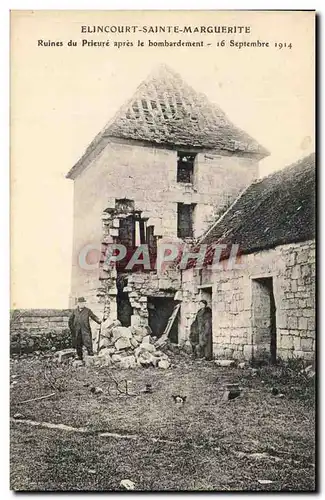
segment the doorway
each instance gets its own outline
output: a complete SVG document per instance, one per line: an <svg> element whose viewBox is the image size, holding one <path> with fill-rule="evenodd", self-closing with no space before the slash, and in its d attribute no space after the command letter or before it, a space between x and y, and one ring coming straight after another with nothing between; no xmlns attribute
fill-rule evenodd
<svg viewBox="0 0 325 500"><path fill-rule="evenodd" d="M159 338L163 333L167 325L169 319L173 312L174 308L176 304L172 297L148 297L148 310L149 316L148 320L153 336ZM177 318L175 318L168 337L172 343L178 343L178 323Z"/></svg>
<svg viewBox="0 0 325 500"><path fill-rule="evenodd" d="M200 289L201 291L200 296L201 300L205 300L207 302L207 306L211 308L212 310L212 286L201 286Z"/></svg>
<svg viewBox="0 0 325 500"><path fill-rule="evenodd" d="M127 292L123 292L123 288L127 286L127 277L121 274L117 274L117 294L116 298L117 308L117 318L121 323L122 326L127 327L131 326L131 317L133 313L133 309L130 303L129 296Z"/></svg>
<svg viewBox="0 0 325 500"><path fill-rule="evenodd" d="M273 277L264 277L260 278L252 279L252 325L253 343L256 347L257 353L266 355L270 359L271 363L275 363L277 355L276 352L277 348L276 329L276 308L274 296L273 281Z"/></svg>

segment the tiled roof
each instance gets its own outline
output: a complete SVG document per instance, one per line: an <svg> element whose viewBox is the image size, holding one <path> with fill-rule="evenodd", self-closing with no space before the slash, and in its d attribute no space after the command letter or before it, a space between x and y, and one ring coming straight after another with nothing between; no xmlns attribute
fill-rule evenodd
<svg viewBox="0 0 325 500"><path fill-rule="evenodd" d="M209 245L218 243L231 244L238 244L240 253L250 253L284 244L314 239L316 230L315 215L315 154L314 153L297 162L262 179L256 181L248 187L231 207L214 224L200 240L200 243L204 243Z"/></svg>
<svg viewBox="0 0 325 500"><path fill-rule="evenodd" d="M76 172L85 158L97 148L100 150L100 144L106 145L109 137L146 141L154 144L177 147L225 150L234 153L241 153L255 154L262 158L268 155L268 151L247 134L231 123L223 111L216 105L210 102L204 94L197 93L194 89L184 82L178 74L163 64L143 82L142 82L129 102L122 106L116 115L94 139L79 162L70 171L67 176L74 178Z"/></svg>

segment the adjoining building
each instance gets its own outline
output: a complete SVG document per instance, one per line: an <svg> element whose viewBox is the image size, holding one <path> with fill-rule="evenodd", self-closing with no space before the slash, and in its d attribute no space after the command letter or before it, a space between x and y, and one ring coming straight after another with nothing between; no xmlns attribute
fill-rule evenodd
<svg viewBox="0 0 325 500"><path fill-rule="evenodd" d="M207 244L209 249L216 245L239 245L241 269L233 263L229 266L229 251L225 250L221 268L209 265L200 270L193 268L182 271L183 300L181 310L181 331L184 341L188 338L190 326L197 309L197 304L201 298L207 299L211 305L213 318L213 349L215 357L250 359L254 357L265 357L274 361L278 356L284 359L294 356L312 360L315 352L315 237L316 230L315 197L315 155L311 154L296 163L251 184L199 240L198 244Z"/></svg>

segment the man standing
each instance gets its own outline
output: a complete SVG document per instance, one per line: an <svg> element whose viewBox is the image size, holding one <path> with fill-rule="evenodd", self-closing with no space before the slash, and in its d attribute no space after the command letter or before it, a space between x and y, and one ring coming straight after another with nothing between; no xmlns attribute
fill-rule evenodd
<svg viewBox="0 0 325 500"><path fill-rule="evenodd" d="M69 319L69 327L71 332L73 345L76 349L78 358L81 360L83 359L83 351L82 349L84 345L87 350L89 356L93 356L92 335L89 320L90 318L96 322L96 323L101 324L101 322L98 318L90 309L85 306L86 302L85 297L79 297L77 300L77 307L72 313Z"/></svg>
<svg viewBox="0 0 325 500"><path fill-rule="evenodd" d="M201 300L199 304L199 310L193 323L191 327L190 339L194 356L205 357L206 360L212 360L212 312L211 308L207 306L207 302L205 300Z"/></svg>

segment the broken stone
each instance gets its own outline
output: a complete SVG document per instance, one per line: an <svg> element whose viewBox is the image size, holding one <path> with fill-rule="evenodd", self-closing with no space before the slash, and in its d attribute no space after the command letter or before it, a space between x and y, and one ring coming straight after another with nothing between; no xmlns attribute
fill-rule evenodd
<svg viewBox="0 0 325 500"><path fill-rule="evenodd" d="M130 343L133 348L137 348L139 346L139 342L133 337L130 339Z"/></svg>
<svg viewBox="0 0 325 500"><path fill-rule="evenodd" d="M110 347L108 347L104 349L101 352L100 350L99 356L111 356L111 355L116 353L116 350L114 346Z"/></svg>
<svg viewBox="0 0 325 500"><path fill-rule="evenodd" d="M143 337L142 342L144 344L149 344L151 342L151 338L150 335L147 335Z"/></svg>
<svg viewBox="0 0 325 500"><path fill-rule="evenodd" d="M127 356L121 359L119 366L119 367L124 369L135 368L137 367L136 359L135 356L131 355L129 356Z"/></svg>
<svg viewBox="0 0 325 500"><path fill-rule="evenodd" d="M104 349L111 346L112 345L112 341L109 338L105 337L102 340L101 338L100 345L100 350Z"/></svg>
<svg viewBox="0 0 325 500"><path fill-rule="evenodd" d="M124 357L119 354L113 354L111 357L112 361L115 363L120 362L123 358Z"/></svg>
<svg viewBox="0 0 325 500"><path fill-rule="evenodd" d="M153 355L158 358L163 359L168 359L168 356L164 353L161 351L156 351L152 353L154 354Z"/></svg>
<svg viewBox="0 0 325 500"><path fill-rule="evenodd" d="M235 399L240 396L241 392L240 389L229 389L231 390L226 390L223 395L222 400L226 401Z"/></svg>
<svg viewBox="0 0 325 500"><path fill-rule="evenodd" d="M218 359L220 360L215 360L216 365L222 367L227 367L234 366L235 364L235 360L224 360Z"/></svg>
<svg viewBox="0 0 325 500"><path fill-rule="evenodd" d="M158 368L164 369L168 369L170 367L170 363L169 360L165 359L160 359L158 363Z"/></svg>
<svg viewBox="0 0 325 500"><path fill-rule="evenodd" d="M307 373L313 369L313 367L314 366L310 365L301 370L301 373Z"/></svg>
<svg viewBox="0 0 325 500"><path fill-rule="evenodd" d="M139 344L143 342L142 341L143 337L138 335L134 335L132 338Z"/></svg>
<svg viewBox="0 0 325 500"><path fill-rule="evenodd" d="M57 357L57 362L60 363L61 363L69 359L74 357L76 352L75 349L69 348L70 349L66 349L59 351L56 352L55 357Z"/></svg>
<svg viewBox="0 0 325 500"><path fill-rule="evenodd" d="M23 414L19 413L15 413L13 416L14 419L24 419L25 417Z"/></svg>
<svg viewBox="0 0 325 500"><path fill-rule="evenodd" d="M133 336L138 337L140 338L140 342L141 342L142 338L148 335L148 332L146 328L145 327L137 326L131 326L131 329L130 329Z"/></svg>
<svg viewBox="0 0 325 500"><path fill-rule="evenodd" d="M152 364L154 367L158 367L157 366L160 360L160 358L156 357L153 355L152 358Z"/></svg>
<svg viewBox="0 0 325 500"><path fill-rule="evenodd" d="M112 331L112 334L114 341L122 337L125 338L131 338L132 336L132 334L129 328L120 326L116 327L114 327Z"/></svg>
<svg viewBox="0 0 325 500"><path fill-rule="evenodd" d="M102 357L102 356L106 357L111 355L116 352L115 347L107 347L109 348L105 348L101 349L98 356Z"/></svg>
<svg viewBox="0 0 325 500"><path fill-rule="evenodd" d="M148 351L140 349L142 350L139 352L137 357L142 360L150 360L150 362L154 359L153 355Z"/></svg>
<svg viewBox="0 0 325 500"><path fill-rule="evenodd" d="M121 480L120 485L121 488L128 490L134 490L135 488L135 483L132 481L128 479L123 479L125 480Z"/></svg>
<svg viewBox="0 0 325 500"><path fill-rule="evenodd" d="M156 349L154 345L147 343L142 342L139 347L140 348L152 353L156 351Z"/></svg>
<svg viewBox="0 0 325 500"><path fill-rule="evenodd" d="M119 337L115 343L115 347L117 351L127 349L131 347L131 344L129 338L124 337Z"/></svg>
<svg viewBox="0 0 325 500"><path fill-rule="evenodd" d="M91 392L97 395L100 394L102 394L104 392L102 388L98 387L91 387L90 389L90 393Z"/></svg>
<svg viewBox="0 0 325 500"><path fill-rule="evenodd" d="M85 365L86 367L95 366L99 366L103 364L104 357L103 356L99 356L95 355L93 356L87 356L85 359Z"/></svg>
<svg viewBox="0 0 325 500"><path fill-rule="evenodd" d="M84 366L84 362L81 360L74 360L72 364L72 366L76 368Z"/></svg>
<svg viewBox="0 0 325 500"><path fill-rule="evenodd" d="M122 325L121 324L119 320L112 320L109 318L107 319L106 319L102 325L101 332L101 336L104 337L108 337L108 338L112 336L112 331L113 329L118 327Z"/></svg>

